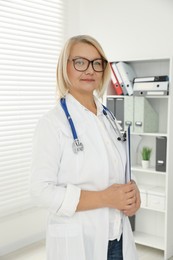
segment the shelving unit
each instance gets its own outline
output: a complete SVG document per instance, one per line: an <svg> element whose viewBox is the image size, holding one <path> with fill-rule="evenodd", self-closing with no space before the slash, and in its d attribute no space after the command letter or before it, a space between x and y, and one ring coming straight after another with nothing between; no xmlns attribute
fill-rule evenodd
<svg viewBox="0 0 173 260"><path fill-rule="evenodd" d="M135 127L131 126L131 157L132 173L137 182L141 192L141 198L142 202L140 210L136 213L135 228L134 235L136 243L163 250L163 259L166 260L173 256L173 187L173 139L172 135L173 131L173 86L171 86L173 73L172 58L159 58L157 59L151 59L128 61L124 61L131 65L138 77L154 76L165 75L169 75L169 95L163 96L154 95L144 97L151 105L158 116L158 127L157 131L151 133L149 132L138 132L134 131ZM162 172L156 170L156 137L167 137L166 158L166 171ZM141 150L144 145L152 148L150 167L147 169L143 169L141 165ZM105 99L105 104L109 98L122 98L125 104L127 98L133 100L133 108L134 110L135 97L134 95L130 96L117 96L110 82ZM124 121L123 123L124 130L126 127ZM126 113L124 104L124 115Z"/></svg>

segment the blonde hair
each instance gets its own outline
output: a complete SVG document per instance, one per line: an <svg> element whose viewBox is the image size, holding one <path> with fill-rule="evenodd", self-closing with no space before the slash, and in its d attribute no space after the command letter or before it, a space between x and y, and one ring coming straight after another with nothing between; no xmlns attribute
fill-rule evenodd
<svg viewBox="0 0 173 260"><path fill-rule="evenodd" d="M87 35L79 35L77 36L71 37L65 44L60 54L57 66L57 94L60 98L64 96L68 91L68 86L72 84L71 83L68 77L67 70L67 64L71 49L76 43L84 43L89 44L96 48L99 53L100 53L101 57L107 60L107 59L103 50L99 42L92 37ZM110 78L110 67L109 63L108 63L105 70L104 70L102 79L101 83L99 87L96 91L98 97L103 97L103 95L107 86L108 82Z"/></svg>

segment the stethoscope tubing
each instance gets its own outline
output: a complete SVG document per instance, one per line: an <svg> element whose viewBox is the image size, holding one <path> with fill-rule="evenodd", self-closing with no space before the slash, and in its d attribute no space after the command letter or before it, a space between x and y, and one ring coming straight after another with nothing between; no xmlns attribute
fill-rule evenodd
<svg viewBox="0 0 173 260"><path fill-rule="evenodd" d="M103 108L103 114L104 114L111 125L115 132L118 136L117 140L118 139L120 141L126 141L123 139L123 135L120 130L116 122L116 119L112 112L105 106L103 105L102 104Z"/></svg>
<svg viewBox="0 0 173 260"><path fill-rule="evenodd" d="M79 151L83 151L84 149L83 145L79 140L76 129L75 128L73 121L68 110L65 97L64 97L60 99L60 103L63 110L69 123L72 133L74 141L73 146L73 150L76 154ZM111 125L118 137L117 136L117 140L122 141L126 141L126 133L122 134L116 122L116 120L113 114L106 106L102 105L103 107L103 114L104 114Z"/></svg>
<svg viewBox="0 0 173 260"><path fill-rule="evenodd" d="M68 121L71 128L72 134L73 134L73 138L74 140L78 140L78 138L76 130L72 119L70 115L66 104L66 100L65 98L61 98L60 101L62 107L66 116Z"/></svg>

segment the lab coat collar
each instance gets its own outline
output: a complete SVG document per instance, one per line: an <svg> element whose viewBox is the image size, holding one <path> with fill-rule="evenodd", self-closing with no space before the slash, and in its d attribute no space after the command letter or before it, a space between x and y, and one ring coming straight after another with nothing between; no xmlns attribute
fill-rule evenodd
<svg viewBox="0 0 173 260"><path fill-rule="evenodd" d="M90 111L84 106L76 99L69 93L66 95L66 99L68 103L69 102L75 105L75 106L77 110L77 111L81 112L86 111ZM94 98L97 109L97 116L102 115L103 115L103 107L101 103L95 95Z"/></svg>

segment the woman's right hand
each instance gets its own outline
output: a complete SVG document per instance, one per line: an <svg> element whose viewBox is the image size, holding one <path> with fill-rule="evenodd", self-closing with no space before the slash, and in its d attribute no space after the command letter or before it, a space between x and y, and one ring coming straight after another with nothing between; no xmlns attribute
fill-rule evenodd
<svg viewBox="0 0 173 260"><path fill-rule="evenodd" d="M103 199L105 206L105 207L114 208L115 208L122 211L126 211L132 209L130 208L134 208L136 201L136 188L134 183L130 182L126 184L114 184L102 191Z"/></svg>

